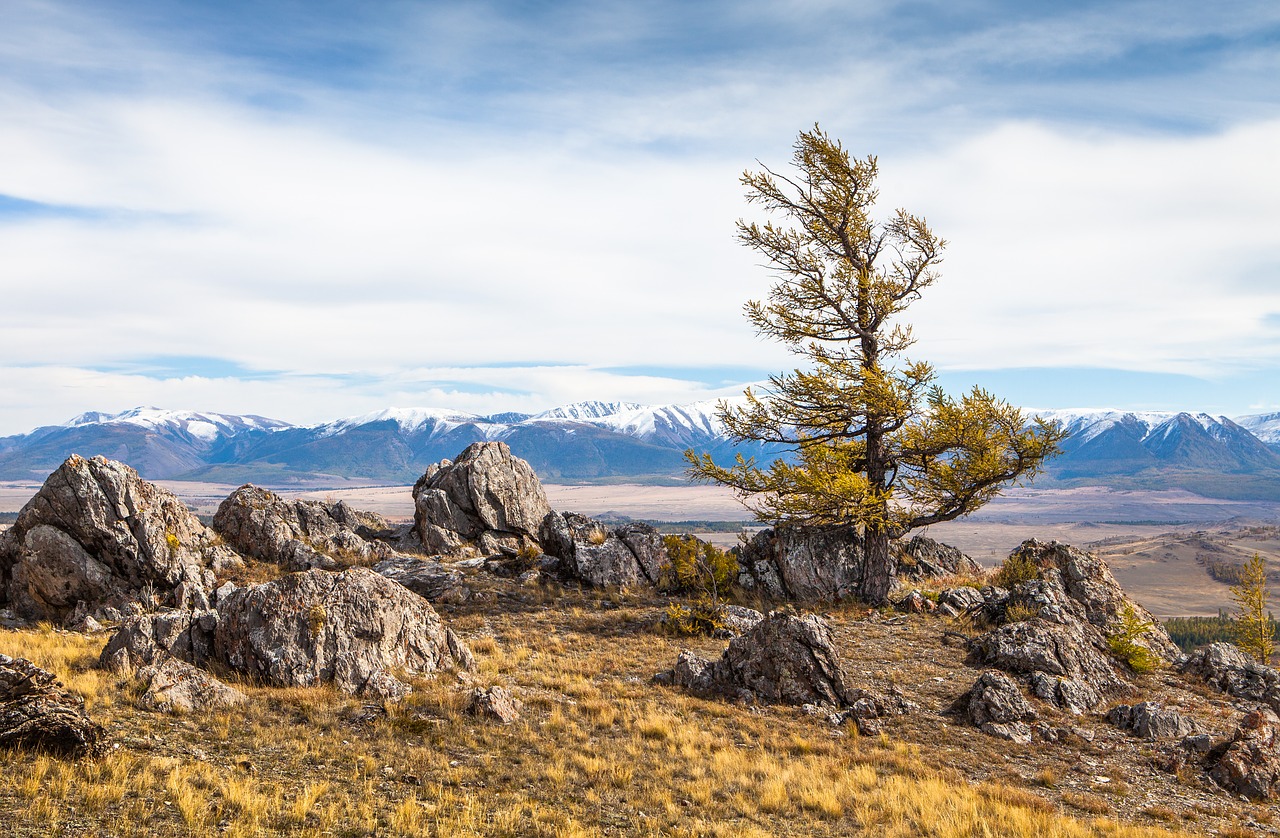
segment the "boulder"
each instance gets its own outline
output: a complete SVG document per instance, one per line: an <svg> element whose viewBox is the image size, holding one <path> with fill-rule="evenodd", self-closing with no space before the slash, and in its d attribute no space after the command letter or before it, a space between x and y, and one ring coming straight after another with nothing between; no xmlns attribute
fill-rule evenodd
<svg viewBox="0 0 1280 838"><path fill-rule="evenodd" d="M1212 750L1207 761L1210 777L1221 786L1233 792L1255 800L1272 800L1280 791L1280 719L1268 709L1260 709L1246 715L1234 735L1227 743Z"/></svg>
<svg viewBox="0 0 1280 838"><path fill-rule="evenodd" d="M114 619L159 605L202 606L214 582L214 572L242 562L173 495L140 478L131 467L100 457L88 459L73 455L51 474L37 494L23 507L14 525L0 535L0 595L20 617L61 622L72 616L83 601L78 618Z"/></svg>
<svg viewBox="0 0 1280 838"><path fill-rule="evenodd" d="M897 574L916 581L927 578L955 575L981 575L984 571L979 564L958 549L918 534L905 542L900 540L893 542L897 565Z"/></svg>
<svg viewBox="0 0 1280 838"><path fill-rule="evenodd" d="M214 638L214 658L231 668L273 685L298 687L330 682L343 691L393 700L402 696L408 689L394 673L427 674L446 667L475 668L469 649L447 628L426 600L367 568L353 568L341 573L312 570L229 592L217 602L218 618Z"/></svg>
<svg viewBox="0 0 1280 838"><path fill-rule="evenodd" d="M137 676L147 687L140 701L145 707L164 712L182 712L203 711L236 706L244 703L249 699L243 692L221 682L203 670L175 657L165 656L160 661L138 669Z"/></svg>
<svg viewBox="0 0 1280 838"><path fill-rule="evenodd" d="M465 578L462 573L438 561L398 554L383 560L373 567L374 572L402 585L430 602L465 602L472 594L465 584Z"/></svg>
<svg viewBox="0 0 1280 838"><path fill-rule="evenodd" d="M499 686L488 688L477 688L472 691L466 706L466 712L481 718L499 722L503 724L509 724L519 719L522 703L515 699L508 690Z"/></svg>
<svg viewBox="0 0 1280 838"><path fill-rule="evenodd" d="M662 566L667 562L667 553L661 535L654 527L639 523L630 523L614 528L608 528L600 522L575 513L552 512L545 517L538 530L538 536L546 555L559 558L558 569L564 578L592 587L633 587L639 585L652 586L658 584Z"/></svg>
<svg viewBox="0 0 1280 838"><path fill-rule="evenodd" d="M428 553L451 553L471 545L483 554L495 554L503 549L517 550L534 542L543 520L552 511L537 476L527 462L513 455L507 445L501 442L477 442L465 449L455 461L445 460L430 467L413 488L415 507L414 526L424 548Z"/></svg>
<svg viewBox="0 0 1280 838"><path fill-rule="evenodd" d="M991 724L1006 724L1034 720L1038 714L1022 693L1016 681L1004 673L988 669L981 674L969 690L952 705L952 712L962 715L970 724L985 730L985 726Z"/></svg>
<svg viewBox="0 0 1280 838"><path fill-rule="evenodd" d="M1194 720L1171 709L1166 709L1156 702L1143 702L1136 705L1119 705L1107 713L1107 721L1118 728L1131 731L1138 737L1152 741L1170 739L1183 740L1198 733L1198 726Z"/></svg>
<svg viewBox="0 0 1280 838"><path fill-rule="evenodd" d="M170 609L165 611L126 617L99 656L99 665L110 671L123 672L133 671L174 657L201 667L212 657L214 634L218 620L218 611L210 609L198 611Z"/></svg>
<svg viewBox="0 0 1280 838"><path fill-rule="evenodd" d="M969 586L944 589L939 593L938 600L939 605L944 605L952 607L958 612L963 614L982 607L986 602L981 591L977 588Z"/></svg>
<svg viewBox="0 0 1280 838"><path fill-rule="evenodd" d="M1037 673L1050 679L1051 689L1040 688L1045 698L1077 713L1095 709L1106 694L1125 691L1130 688L1109 657L1105 639L1094 626L1077 622L1055 623L1034 619L1007 624L970 641L970 654L979 664L997 667L1006 671L1033 677L1033 682L1041 680Z"/></svg>
<svg viewBox="0 0 1280 838"><path fill-rule="evenodd" d="M1088 682L1080 679L1054 676L1042 671L1032 672L1029 679L1032 690L1038 697L1076 715L1084 714L1092 711L1102 703L1102 697Z"/></svg>
<svg viewBox="0 0 1280 838"><path fill-rule="evenodd" d="M844 707L851 706L855 697L846 685L839 657L832 642L830 627L816 615L801 617L774 611L748 632L730 641L721 658L712 662L686 651L681 653L673 670L660 679L701 695L718 695L737 700Z"/></svg>
<svg viewBox="0 0 1280 838"><path fill-rule="evenodd" d="M354 565L369 565L393 555L395 551L387 544L374 537L394 532L392 526L377 514L356 511L342 501L334 503L300 500L287 500L268 490L245 484L223 501L213 518L213 529L242 554L277 564L290 572L314 568L333 569Z"/></svg>
<svg viewBox="0 0 1280 838"><path fill-rule="evenodd" d="M31 661L0 654L0 747L42 751L71 757L102 756L107 750L106 734L102 726L92 721L85 712L82 699L64 690L53 674L36 666Z"/></svg>
<svg viewBox="0 0 1280 838"><path fill-rule="evenodd" d="M1280 672L1253 660L1232 643L1214 643L1193 652L1180 667L1181 672L1204 681L1212 687L1235 697L1260 703L1280 713Z"/></svg>
<svg viewBox="0 0 1280 838"><path fill-rule="evenodd" d="M891 603L897 610L907 613L931 613L937 609L937 604L925 596L921 591L913 589L901 598Z"/></svg>
<svg viewBox="0 0 1280 838"><path fill-rule="evenodd" d="M739 587L749 591L755 591L773 600L834 601L856 596L860 586L865 562L864 542L853 527L822 528L793 526L781 526L761 531L739 550Z"/></svg>

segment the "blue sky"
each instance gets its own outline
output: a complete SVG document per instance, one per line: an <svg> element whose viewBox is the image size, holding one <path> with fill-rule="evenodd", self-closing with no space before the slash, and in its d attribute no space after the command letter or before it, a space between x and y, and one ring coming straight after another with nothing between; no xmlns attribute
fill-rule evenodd
<svg viewBox="0 0 1280 838"><path fill-rule="evenodd" d="M936 363L948 388L982 385L1024 406L1203 410L1234 415L1280 410L1280 10L1273 2L930 3L768 2L73 2L8 0L0 15L0 435L141 404L318 421L393 405L529 412L584 398L675 403L732 394L792 359L750 332L740 305L766 293L771 277L733 239L733 221L751 215L736 177L758 161L784 166L797 132L817 122L856 153L880 156L882 211L905 205L950 241L941 281L908 313L919 340L913 355Z"/></svg>

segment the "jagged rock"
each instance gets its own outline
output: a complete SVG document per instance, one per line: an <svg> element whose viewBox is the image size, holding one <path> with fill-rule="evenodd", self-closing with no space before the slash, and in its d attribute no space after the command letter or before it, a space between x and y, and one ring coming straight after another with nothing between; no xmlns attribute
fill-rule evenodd
<svg viewBox="0 0 1280 838"><path fill-rule="evenodd" d="M682 652L666 680L697 694L726 696L733 699L771 703L808 704L847 707L853 703L853 693L847 688L829 628L825 622L813 615L801 617L774 611L745 634L730 641L721 658L711 663L689 652Z"/></svg>
<svg viewBox="0 0 1280 838"><path fill-rule="evenodd" d="M739 550L739 586L748 591L757 591L774 600L833 601L855 596L859 590L865 561L863 540L852 527L820 528L781 526L763 530Z"/></svg>
<svg viewBox="0 0 1280 838"><path fill-rule="evenodd" d="M507 445L500 442L477 442L465 449L455 461L445 460L430 467L414 486L415 529L425 550L431 553L452 553L473 542L482 553L495 554L503 547L515 550L533 543L544 518L552 511L537 476L527 462L512 455Z"/></svg>
<svg viewBox="0 0 1280 838"><path fill-rule="evenodd" d="M214 644L214 657L234 669L279 686L303 686L329 682L346 692L370 694L394 700L408 688L391 673L430 673L452 664L467 670L475 665L470 652L423 598L366 568L353 568L341 573L313 570L237 590L219 599Z"/></svg>
<svg viewBox="0 0 1280 838"><path fill-rule="evenodd" d="M1214 643L1193 652L1180 667L1182 673L1201 679L1216 689L1236 697L1264 704L1276 712L1280 712L1280 672L1253 660L1231 643Z"/></svg>
<svg viewBox="0 0 1280 838"><path fill-rule="evenodd" d="M380 562L372 568L375 572L400 584L431 602L445 602L456 603L466 601L470 595L463 574L437 561L402 555L395 555Z"/></svg>
<svg viewBox="0 0 1280 838"><path fill-rule="evenodd" d="M1095 709L1103 694L1128 690L1128 685L1120 675L1106 652L1105 638L1091 624L1074 622L1062 624L1033 619L1028 621L1006 624L970 642L971 654L979 663L994 666L1009 672L1027 675L1041 673L1077 682L1092 689L1096 698L1087 709ZM1053 694L1058 695L1056 682Z"/></svg>
<svg viewBox="0 0 1280 838"><path fill-rule="evenodd" d="M28 660L0 654L0 748L30 749L74 757L103 755L107 749L106 733L102 726L92 721L85 712L83 700L64 690L54 674L38 667Z"/></svg>
<svg viewBox="0 0 1280 838"><path fill-rule="evenodd" d="M989 670L982 673L970 689L953 704L951 711L960 714L976 727L1003 738L1013 738L1005 735L1011 731L1005 729L990 730L988 726L1025 722L1037 718L1037 713L1023 695L1016 681L1004 673ZM1029 742L1030 730L1027 726L1026 733ZM1021 734L1021 727L1016 730Z"/></svg>
<svg viewBox="0 0 1280 838"><path fill-rule="evenodd" d="M983 606L986 601L979 589L968 586L945 589L940 592L938 599L939 605L946 605L952 607L962 614Z"/></svg>
<svg viewBox="0 0 1280 838"><path fill-rule="evenodd" d="M210 609L201 611L172 610L133 616L123 621L100 655L99 665L112 671L131 671L175 657L192 664L203 666L213 655L214 632L218 622L218 611Z"/></svg>
<svg viewBox="0 0 1280 838"><path fill-rule="evenodd" d="M1107 715L1108 722L1121 729L1130 730L1138 737L1150 740L1175 739L1185 739L1192 736L1198 732L1197 724L1193 719L1186 717L1174 710L1162 708L1160 704L1153 702L1143 702L1136 705L1120 705L1112 709Z"/></svg>
<svg viewBox="0 0 1280 838"><path fill-rule="evenodd" d="M1095 555L1056 541L1046 542L1030 539L1022 543L1011 555L1030 559L1041 568L1042 579L1017 586L1010 594L1006 606L1017 603L1036 610L1043 619L1058 622L1082 621L1094 625L1105 637L1116 632L1126 611L1132 609L1134 616L1149 626L1138 640L1166 662L1178 662L1183 655L1151 613L1127 596L1104 561Z"/></svg>
<svg viewBox="0 0 1280 838"><path fill-rule="evenodd" d="M980 565L958 549L924 536L917 535L905 542L898 541L894 542L897 565L897 574L915 580L959 574L980 575L983 571Z"/></svg>
<svg viewBox="0 0 1280 838"><path fill-rule="evenodd" d="M367 565L394 555L394 549L373 537L395 531L386 520L375 514L354 510L341 500L335 503L300 500L287 500L268 490L244 484L221 503L213 519L213 527L231 545L245 555L277 564L290 572L313 568L334 569L355 564Z"/></svg>
<svg viewBox="0 0 1280 838"><path fill-rule="evenodd" d="M863 688L857 688L849 691L844 698L850 703L849 709L842 714L842 720L853 720L861 736L872 736L881 734L881 721L889 717L905 715L919 708L916 704L908 700L894 687L887 694Z"/></svg>
<svg viewBox="0 0 1280 838"><path fill-rule="evenodd" d="M632 523L611 529L590 518L573 513L552 512L545 517L539 529L539 539L547 554L560 559L558 567L562 576L592 587L624 587L640 585L656 585L667 556L661 535L654 527L644 524Z"/></svg>
<svg viewBox="0 0 1280 838"><path fill-rule="evenodd" d="M148 685L140 701L145 707L164 712L182 712L201 711L236 706L249 700L243 692L219 681L204 671L176 657L165 656L162 660L144 667L137 671L137 678Z"/></svg>
<svg viewBox="0 0 1280 838"><path fill-rule="evenodd" d="M512 696L508 690L499 686L488 688L477 688L472 691L465 710L472 715L508 724L519 719L522 704Z"/></svg>
<svg viewBox="0 0 1280 838"><path fill-rule="evenodd" d="M735 605L724 605L723 610L723 621L725 631L731 636L738 636L749 631L764 619L764 615L759 611L747 607Z"/></svg>
<svg viewBox="0 0 1280 838"><path fill-rule="evenodd" d="M1280 719L1268 709L1260 709L1246 715L1230 741L1210 752L1208 760L1210 778L1225 788L1255 800L1270 800L1280 792Z"/></svg>
<svg viewBox="0 0 1280 838"><path fill-rule="evenodd" d="M1042 671L1032 672L1029 680L1033 693L1042 699L1076 715L1080 715L1089 712L1102 703L1102 696L1087 682L1077 679L1054 676Z"/></svg>
<svg viewBox="0 0 1280 838"><path fill-rule="evenodd" d="M158 605L203 606L213 584L213 572L242 563L238 555L224 546L174 495L141 479L131 467L99 457L87 460L74 454L50 475L38 493L23 508L13 526L0 535L0 595L20 617L62 622L76 612L78 603L86 603L79 615L111 620Z"/></svg>

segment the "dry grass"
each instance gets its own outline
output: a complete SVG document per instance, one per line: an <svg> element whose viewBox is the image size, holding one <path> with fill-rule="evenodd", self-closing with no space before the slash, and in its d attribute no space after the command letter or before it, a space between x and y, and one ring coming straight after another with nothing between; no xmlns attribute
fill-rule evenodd
<svg viewBox="0 0 1280 838"><path fill-rule="evenodd" d="M723 647L722 641L674 640L651 631L657 608L585 601L579 606L451 615L452 624L471 639L481 670L464 684L451 675L415 682L415 693L384 716L331 689L275 689L241 685L252 701L236 711L170 716L138 710L133 682L92 668L105 639L43 629L0 633L0 652L30 657L83 696L119 747L101 761L64 762L33 754L0 751L0 817L13 835L193 835L210 834L593 836L601 835L750 836L854 835L1153 836L1173 833L1110 821L1076 819L1027 789L995 781L971 785L959 772L935 763L929 750L891 738L846 736L788 707L750 708L703 700L650 684L649 675L671 664L682 644L692 643L707 655ZM526 704L523 720L508 726L481 723L461 711L472 684L508 684ZM1083 796L1070 804L1090 815L1110 812L1109 802Z"/></svg>

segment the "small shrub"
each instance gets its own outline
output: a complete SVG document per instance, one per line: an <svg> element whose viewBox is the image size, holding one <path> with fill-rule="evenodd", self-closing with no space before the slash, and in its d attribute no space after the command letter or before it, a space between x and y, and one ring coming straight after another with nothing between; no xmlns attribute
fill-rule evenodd
<svg viewBox="0 0 1280 838"><path fill-rule="evenodd" d="M690 605L672 602L668 604L661 626L666 632L680 636L713 635L724 628L723 607L703 602L695 602Z"/></svg>
<svg viewBox="0 0 1280 838"><path fill-rule="evenodd" d="M327 620L327 613L324 607L320 604L316 604L307 609L306 615L307 623L310 630L313 635L319 634L323 629Z"/></svg>
<svg viewBox="0 0 1280 838"><path fill-rule="evenodd" d="M1138 674L1146 674L1161 668L1161 659L1138 641L1151 628L1151 624L1140 619L1131 605L1126 605L1120 619L1120 624L1108 638L1108 645L1112 654L1128 665L1131 670Z"/></svg>
<svg viewBox="0 0 1280 838"><path fill-rule="evenodd" d="M669 535L662 538L669 560L663 567L663 587L672 591L700 593L717 601L723 597L736 581L738 573L738 562L735 554L720 549L691 535Z"/></svg>
<svg viewBox="0 0 1280 838"><path fill-rule="evenodd" d="M165 540L169 553L170 559L176 556L181 546L181 543L177 535L170 531L166 531L165 536Z"/></svg>
<svg viewBox="0 0 1280 838"><path fill-rule="evenodd" d="M607 541L608 535L606 531L601 527L597 526L592 529L588 535L588 540L590 544L597 546L603 545Z"/></svg>
<svg viewBox="0 0 1280 838"><path fill-rule="evenodd" d="M1012 588L1020 583L1035 580L1041 578L1041 569L1030 556L1014 553L1005 559L993 578L993 585L1004 588Z"/></svg>
<svg viewBox="0 0 1280 838"><path fill-rule="evenodd" d="M1038 616L1039 611L1034 606L1019 602L1015 602L1007 606L1004 613L1004 619L1005 623L1012 623L1028 621Z"/></svg>
<svg viewBox="0 0 1280 838"><path fill-rule="evenodd" d="M518 572L524 572L533 569L543 555L543 551L537 544L530 541L524 541L518 550L515 557L514 564Z"/></svg>

